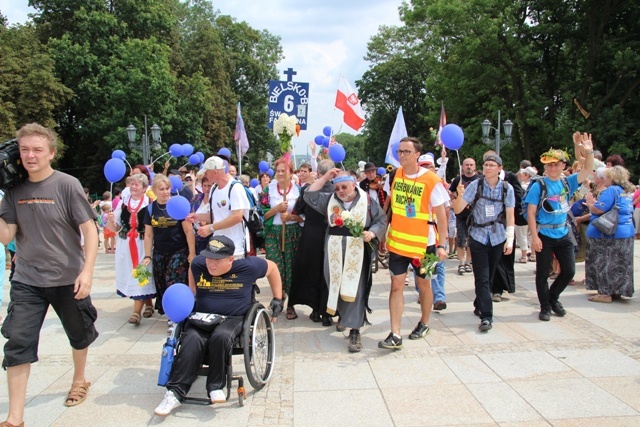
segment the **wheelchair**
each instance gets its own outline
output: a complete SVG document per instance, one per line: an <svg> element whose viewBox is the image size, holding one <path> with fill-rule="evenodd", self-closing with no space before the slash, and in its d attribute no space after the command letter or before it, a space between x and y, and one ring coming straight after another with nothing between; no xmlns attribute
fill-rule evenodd
<svg viewBox="0 0 640 427"><path fill-rule="evenodd" d="M260 303L254 301L245 315L243 320L242 331L239 336L235 339L232 350L232 356L243 355L246 374L249 382L255 391L261 390L268 382L273 372L275 359L275 341L274 328L268 310ZM234 375L232 367L232 357L229 357L226 364L226 400L229 401L233 382L237 382L237 392L240 406L244 406L244 401L246 397L246 391L244 387L244 378L240 375ZM180 350L180 336L185 321L175 324L174 330L163 348L163 361L167 351L177 354ZM187 404L208 405L212 404L209 398L186 396L182 402ZM207 377L208 366L204 364L199 367L198 375ZM171 349L171 342L175 350ZM168 380L169 373L165 376Z"/></svg>

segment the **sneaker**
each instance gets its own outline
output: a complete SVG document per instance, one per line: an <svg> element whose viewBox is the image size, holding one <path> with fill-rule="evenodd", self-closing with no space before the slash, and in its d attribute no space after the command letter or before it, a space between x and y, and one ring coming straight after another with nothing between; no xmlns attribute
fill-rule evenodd
<svg viewBox="0 0 640 427"><path fill-rule="evenodd" d="M352 353L360 352L362 348L361 337L361 336L358 329L352 329L349 334L349 338L348 351Z"/></svg>
<svg viewBox="0 0 640 427"><path fill-rule="evenodd" d="M445 301L436 301L433 306L433 310L436 311L438 311L443 310L447 308L447 305Z"/></svg>
<svg viewBox="0 0 640 427"><path fill-rule="evenodd" d="M551 311L547 309L547 310L544 309L540 311L539 316L539 320L544 321L549 321L551 316Z"/></svg>
<svg viewBox="0 0 640 427"><path fill-rule="evenodd" d="M492 295L492 301L495 302L500 302L502 299L502 295L497 293Z"/></svg>
<svg viewBox="0 0 640 427"><path fill-rule="evenodd" d="M479 326L479 330L483 332L486 332L492 329L492 323L487 319L483 319L485 320L482 320Z"/></svg>
<svg viewBox="0 0 640 427"><path fill-rule="evenodd" d="M213 403L225 403L226 401L226 395L223 390L212 390L209 394L210 399L212 404Z"/></svg>
<svg viewBox="0 0 640 427"><path fill-rule="evenodd" d="M159 416L166 416L171 413L172 410L180 406L181 406L181 402L176 398L175 394L171 391L167 391L163 399L159 405L155 409L154 413Z"/></svg>
<svg viewBox="0 0 640 427"><path fill-rule="evenodd" d="M563 307L561 303L559 301L555 301L557 302L551 304L551 310L557 315L561 317L566 315L566 311Z"/></svg>
<svg viewBox="0 0 640 427"><path fill-rule="evenodd" d="M414 329L409 336L409 339L414 340L422 338L429 334L430 330L429 326L424 324L423 322L418 322L417 326Z"/></svg>
<svg viewBox="0 0 640 427"><path fill-rule="evenodd" d="M336 331L339 332L344 332L346 329L347 328L339 323L336 323Z"/></svg>
<svg viewBox="0 0 640 427"><path fill-rule="evenodd" d="M385 340L381 341L379 341L378 346L380 348L390 349L395 350L401 349L403 347L402 343L402 339L399 335L395 335L392 331Z"/></svg>
<svg viewBox="0 0 640 427"><path fill-rule="evenodd" d="M471 264L464 264L464 271L470 273L473 271L472 268Z"/></svg>
<svg viewBox="0 0 640 427"><path fill-rule="evenodd" d="M459 264L457 271L459 275L464 275L465 269L464 265L463 264Z"/></svg>

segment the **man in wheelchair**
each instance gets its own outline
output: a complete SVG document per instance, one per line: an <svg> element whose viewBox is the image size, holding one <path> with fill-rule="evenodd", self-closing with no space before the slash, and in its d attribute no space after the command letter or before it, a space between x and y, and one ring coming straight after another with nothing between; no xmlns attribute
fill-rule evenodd
<svg viewBox="0 0 640 427"><path fill-rule="evenodd" d="M253 287L258 278L267 277L274 297L270 305L273 321L282 310L282 285L280 273L274 262L256 257L234 260L235 245L232 240L224 236L216 236L211 238L206 248L192 261L189 273L189 285L196 297L195 312L218 314L215 325L203 325L197 326L195 321L185 320L183 331L180 337L180 350L175 358L164 398L155 410L155 415L166 416L174 409L180 406L198 375L199 368L203 363L208 365L206 384L207 393L212 403L224 403L226 399L226 363L232 354L234 340L239 336L242 330L244 314L248 311L253 302Z"/></svg>

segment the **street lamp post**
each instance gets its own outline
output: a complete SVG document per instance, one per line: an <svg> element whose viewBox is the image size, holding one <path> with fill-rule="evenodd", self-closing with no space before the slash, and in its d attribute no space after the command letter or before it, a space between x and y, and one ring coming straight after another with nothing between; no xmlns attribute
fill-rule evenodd
<svg viewBox="0 0 640 427"><path fill-rule="evenodd" d="M490 122L487 118L481 123L482 128L483 142L489 145L493 144L495 141L495 150L499 156L501 147L511 141L512 130L513 128L513 123L508 119L504 123L504 130L505 138L501 140L500 128L501 120L500 111L498 111L498 123L497 128L492 127ZM495 132L495 139L489 138L490 132L492 128Z"/></svg>
<svg viewBox="0 0 640 427"><path fill-rule="evenodd" d="M147 118L145 114L144 119L144 133L141 137L141 143L136 145L136 134L137 130L131 123L126 129L131 149L134 150L140 150L142 154L142 160L144 165L149 165L151 161L150 156L150 144L147 123ZM161 129L158 125L154 123L151 128L151 138L154 145L161 143Z"/></svg>

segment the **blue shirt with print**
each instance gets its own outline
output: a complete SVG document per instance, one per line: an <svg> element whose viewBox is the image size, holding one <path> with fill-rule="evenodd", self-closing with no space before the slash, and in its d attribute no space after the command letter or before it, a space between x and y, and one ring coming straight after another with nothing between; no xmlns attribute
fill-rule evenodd
<svg viewBox="0 0 640 427"><path fill-rule="evenodd" d="M561 180L552 180L547 177L542 177L545 181L547 189L545 208L539 208L536 218L536 222L540 225L553 224L563 224L563 226L558 228L540 228L539 233L545 236L556 239L564 237L568 232L568 228L566 225L567 212L561 206L570 206L569 201L579 186L578 179L578 174L573 174L565 178L570 189L568 195ZM526 206L532 204L537 206L540 200L541 192L541 188L539 182L530 183L529 191L524 200Z"/></svg>
<svg viewBox="0 0 640 427"><path fill-rule="evenodd" d="M485 178L477 179L469 184L464 193L463 199L467 204L471 204L475 198L479 181L483 181L483 196L489 198L494 199L499 201L493 201L483 198L479 198L474 207L472 213L476 224L483 224L488 222L497 220L499 215L504 210L504 206L512 208L515 207L515 197L513 187L507 183L507 191L506 198L503 204L503 181L499 179L497 185L493 188L490 187ZM505 226L501 223L497 222L489 226L483 227L471 227L469 235L475 240L483 244L490 244L492 247L502 243L506 240L506 233Z"/></svg>
<svg viewBox="0 0 640 427"><path fill-rule="evenodd" d="M618 225L614 235L605 235L590 223L587 229L587 237L594 238L629 238L634 236L635 232L632 220L633 208L631 199L632 195L624 192L623 188L616 185L612 185L601 192L594 206L604 212L608 212L613 206L617 199L617 206L619 207L618 216ZM601 215L592 214L591 219L592 222Z"/></svg>

